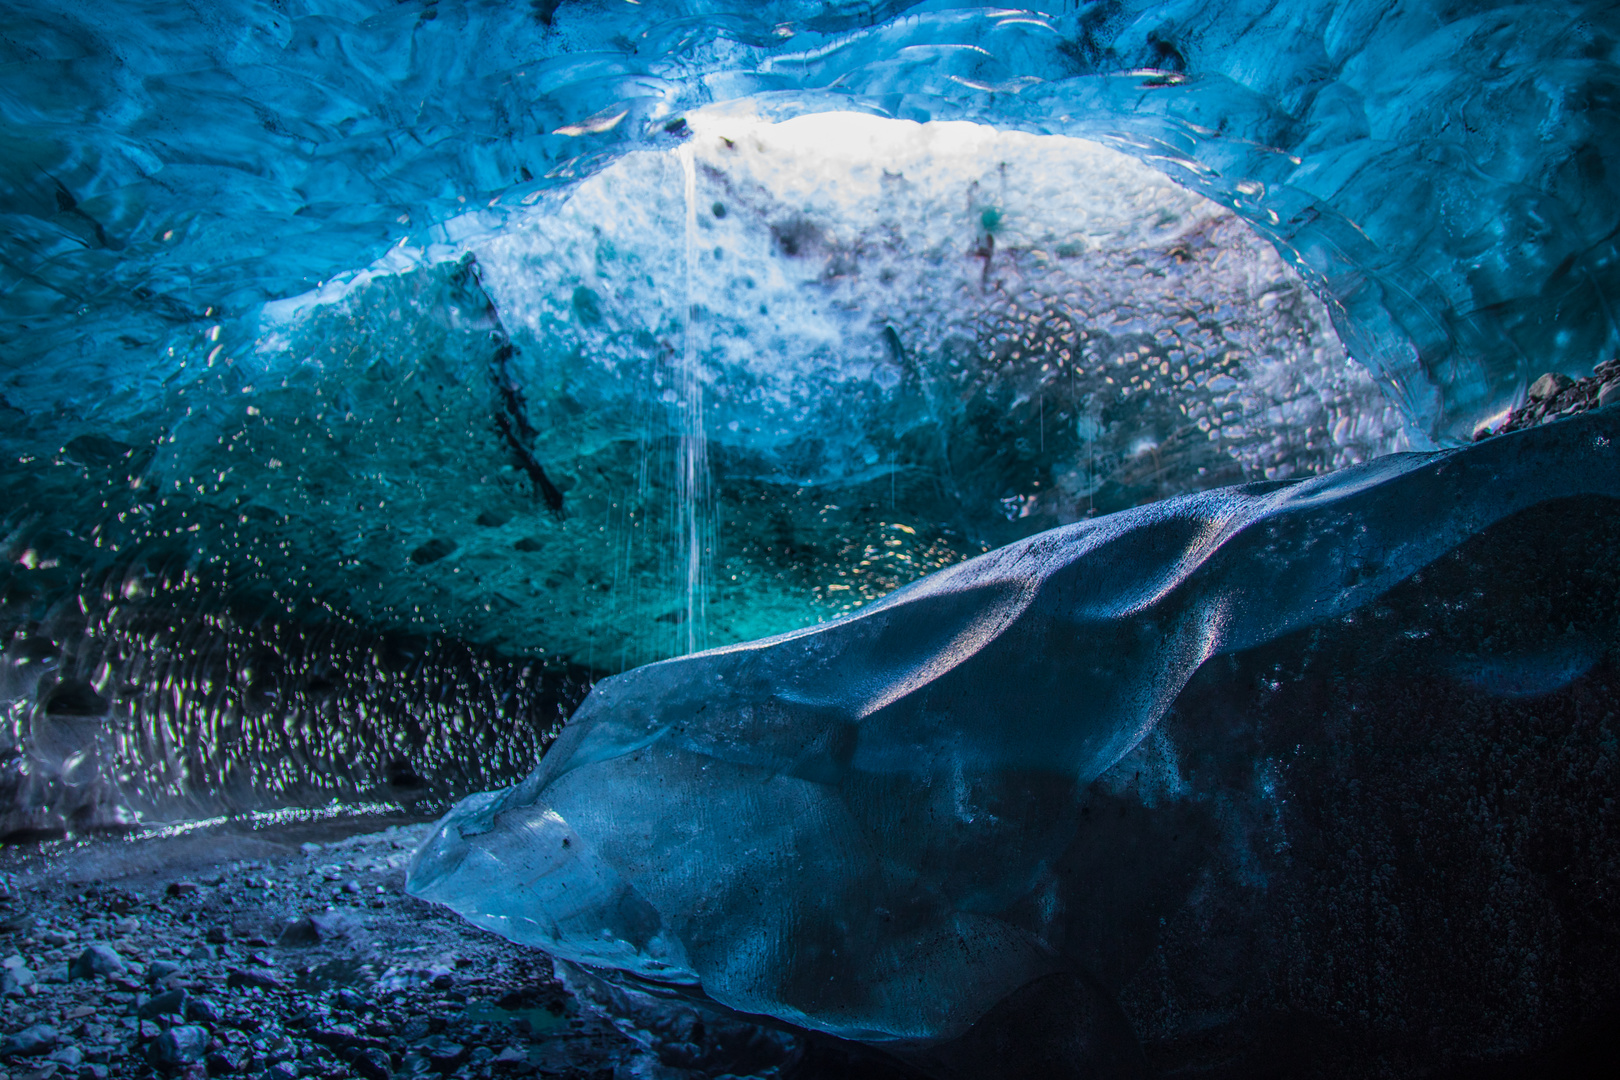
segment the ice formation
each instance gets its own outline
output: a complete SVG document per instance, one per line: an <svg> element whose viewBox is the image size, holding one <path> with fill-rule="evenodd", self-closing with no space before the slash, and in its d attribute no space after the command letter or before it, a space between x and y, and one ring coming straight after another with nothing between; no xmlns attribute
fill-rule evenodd
<svg viewBox="0 0 1620 1080"><path fill-rule="evenodd" d="M1532 506L1578 496L1620 498L1619 424L1609 412L1439 455L1394 455L1321 478L1195 493L1039 535L932 575L857 613L816 628L649 665L599 683L529 779L509 790L470 797L448 817L413 865L409 888L494 931L576 962L666 983L692 983L721 1004L859 1040L913 1042L959 1037L998 1000L1068 962L1047 940L1039 906L1029 902L1072 840L1084 790L1139 744L1207 661L1345 619L1468 540ZM1607 641L1570 656L1532 657L1526 670L1463 675L1498 693L1543 694L1586 672ZM1061 895L1078 884L1060 879L1047 883Z"/></svg>
<svg viewBox="0 0 1620 1080"><path fill-rule="evenodd" d="M1613 4L1338 0L1068 0L1042 12L942 0L532 0L219 0L202 12L160 1L17 0L0 11L0 192L0 839L50 838L224 814L390 802L423 810L542 771L507 801L538 797L534 834L579 844L530 868L597 874L590 898L540 934L549 949L819 1028L917 1044L949 1035L1051 964L1084 973L1159 1050L1282 1014L1417 1040L1451 1062L1535 1048L1606 1001L1610 765L1611 589L1605 559L1611 502L1548 499L1609 490L1607 413L1433 459L1380 456L1460 446L1519 403L1544 372L1581 376L1616 350L1616 11ZM709 770L762 770L770 796L833 810L778 823L815 857L887 805L953 822L919 848L914 817L887 823L866 880L895 924L1006 928L1006 951L958 956L884 938L883 912L831 932L812 925L845 906L680 911L682 882L614 847L634 830L592 826L586 790L635 754L585 759L668 680L666 710L767 699L826 738L790 751L765 741ZM829 953L776 962L783 918L807 919L797 942L866 941L876 964L934 963L976 993L919 1002L890 978L847 998L810 981L840 970ZM1054 611L1067 566L1097 585L1087 654L1013 648ZM724 735L714 709L635 753L689 754ZM695 795L741 787L683 787L693 830L766 815ZM1083 722L1058 723L1041 688L1062 677L1088 687ZM736 685L747 674L805 688L803 701ZM603 689L553 751L546 748L593 681ZM1239 556L1289 568L1258 590ZM864 637L909 612L926 634ZM850 639L825 679L808 651ZM974 700L1011 718L991 728L962 718ZM1434 1068L1422 1055L1380 1061L1398 1075Z"/></svg>

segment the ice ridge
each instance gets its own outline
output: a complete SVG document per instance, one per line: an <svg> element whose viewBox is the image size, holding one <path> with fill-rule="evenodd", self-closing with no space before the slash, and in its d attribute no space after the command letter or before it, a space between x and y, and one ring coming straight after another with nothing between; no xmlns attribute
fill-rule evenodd
<svg viewBox="0 0 1620 1080"><path fill-rule="evenodd" d="M1530 507L1571 496L1620 496L1620 412L1613 409L1453 451L1392 456L1325 477L1196 493L1038 535L929 576L856 614L816 628L649 665L600 682L534 772L513 789L471 797L450 813L412 865L408 889L486 927L569 960L649 980L692 986L727 1007L865 1041L923 1043L957 1037L1007 993L1066 966L1021 905L1064 849L1082 789L1140 742L1207 659L1347 618L1471 537Z"/></svg>

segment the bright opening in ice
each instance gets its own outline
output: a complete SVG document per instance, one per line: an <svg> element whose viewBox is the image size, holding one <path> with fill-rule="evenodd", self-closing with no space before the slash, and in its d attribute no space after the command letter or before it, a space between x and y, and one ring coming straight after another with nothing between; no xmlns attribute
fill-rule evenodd
<svg viewBox="0 0 1620 1080"><path fill-rule="evenodd" d="M463 259L449 328L460 355L422 346L424 318L445 299L424 295L426 268L346 290L337 305L295 305L258 347L272 387L291 370L337 381L351 403L322 413L320 436L351 448L326 457L346 474L345 499L390 510L398 551L378 556L373 538L329 559L361 579L417 556L430 576L471 575L480 587L419 612L368 604L367 616L498 638L508 647L557 650L607 670L785 629L851 610L932 569L1040 529L1193 489L1332 469L1402 446L1402 420L1340 345L1321 301L1240 218L1124 154L1092 142L956 122L914 123L849 112L813 114L774 124L742 105L693 115L677 149L631 152L491 235L436 254ZM466 409L462 438L493 440L473 473L410 469L423 450L420 425L444 425L454 408ZM271 439L251 416L231 425L237 471L306 454ZM309 471L263 481L314 512L324 504ZM379 365L395 374L365 403L353 369ZM488 378L505 394L493 427L487 418ZM379 408L407 426L374 426ZM417 381L412 395L398 396L393 380Z"/></svg>

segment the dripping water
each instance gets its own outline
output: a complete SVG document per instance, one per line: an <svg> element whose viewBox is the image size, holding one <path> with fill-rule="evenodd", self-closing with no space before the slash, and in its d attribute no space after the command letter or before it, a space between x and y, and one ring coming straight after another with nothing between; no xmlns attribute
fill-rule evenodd
<svg viewBox="0 0 1620 1080"><path fill-rule="evenodd" d="M709 558L708 543L709 466L703 411L703 388L700 376L696 324L698 317L695 282L697 238L696 170L691 145L686 143L679 151L684 183L685 235L685 262L683 344L679 362L677 385L680 430L676 478L678 545L684 564L684 652L692 653L706 646L706 571Z"/></svg>

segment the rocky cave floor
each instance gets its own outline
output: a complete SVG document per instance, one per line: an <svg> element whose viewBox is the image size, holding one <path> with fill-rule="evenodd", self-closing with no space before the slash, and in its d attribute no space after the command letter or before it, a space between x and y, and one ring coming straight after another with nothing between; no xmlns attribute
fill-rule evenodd
<svg viewBox="0 0 1620 1080"><path fill-rule="evenodd" d="M532 1076L604 1080L644 1053L604 1016L581 1005L556 978L545 954L506 941L403 893L405 866L430 825L400 824L334 838L329 825L238 831L218 826L178 837L78 842L0 851L0 979L0 1080L166 1076L329 1077L415 1075L456 1077Z"/></svg>

